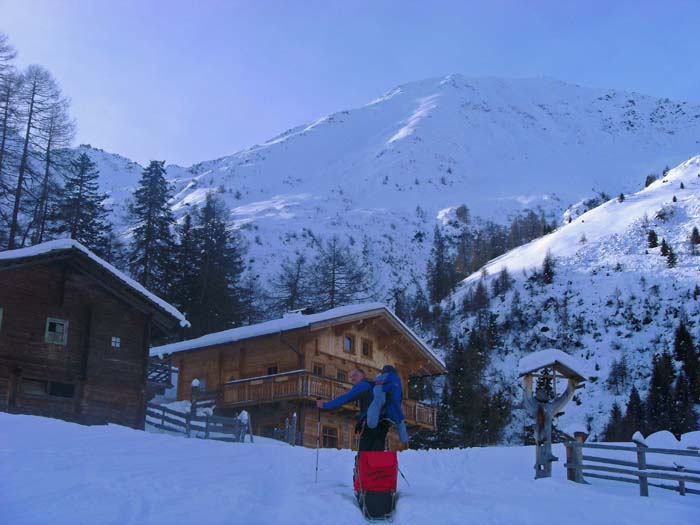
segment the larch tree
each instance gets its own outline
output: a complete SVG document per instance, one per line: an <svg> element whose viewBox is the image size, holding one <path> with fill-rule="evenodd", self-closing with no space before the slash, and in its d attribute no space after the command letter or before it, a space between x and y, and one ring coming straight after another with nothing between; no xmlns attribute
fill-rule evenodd
<svg viewBox="0 0 700 525"><path fill-rule="evenodd" d="M295 310L309 306L311 284L307 261L303 254L299 253L293 258L286 258L282 263L279 273L272 279L270 292L271 300L271 310L276 314L281 314L285 312Z"/></svg>
<svg viewBox="0 0 700 525"><path fill-rule="evenodd" d="M174 237L172 229L175 222L169 203L171 196L169 184L165 177L164 161L151 161L143 172L129 209L129 215L132 226L132 238L128 258L128 266L131 273L145 287L160 291L165 296L169 296L173 264Z"/></svg>
<svg viewBox="0 0 700 525"><path fill-rule="evenodd" d="M21 89L18 95L19 111L22 126L21 149L19 164L12 199L12 209L10 221L8 248L15 248L19 244L18 239L21 233L20 212L24 203L25 191L36 185L40 176L35 167L37 159L37 151L44 142L47 122L57 102L61 100L60 90L56 82L48 71L40 66L32 65L23 74Z"/></svg>

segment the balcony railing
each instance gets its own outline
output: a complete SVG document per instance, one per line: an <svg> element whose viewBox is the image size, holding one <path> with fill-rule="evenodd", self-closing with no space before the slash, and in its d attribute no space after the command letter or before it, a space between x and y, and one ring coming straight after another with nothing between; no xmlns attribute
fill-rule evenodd
<svg viewBox="0 0 700 525"><path fill-rule="evenodd" d="M321 399L331 399L348 391L352 384L314 375L304 369L290 372L231 381L223 385L220 402L222 406L231 407L251 405L285 400L300 399L312 400ZM434 429L436 421L436 407L412 400L403 400L403 410L408 424L417 425ZM357 410L354 406L347 405L346 408Z"/></svg>

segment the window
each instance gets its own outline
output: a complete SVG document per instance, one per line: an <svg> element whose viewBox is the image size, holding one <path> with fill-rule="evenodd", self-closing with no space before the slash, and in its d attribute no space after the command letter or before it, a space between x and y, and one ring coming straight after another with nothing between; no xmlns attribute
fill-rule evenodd
<svg viewBox="0 0 700 525"><path fill-rule="evenodd" d="M323 366L317 363L313 363L313 373L314 375L323 376L324 374L324 370Z"/></svg>
<svg viewBox="0 0 700 525"><path fill-rule="evenodd" d="M354 353L355 351L355 340L354 336L346 334L343 339L343 350L348 353Z"/></svg>
<svg viewBox="0 0 700 525"><path fill-rule="evenodd" d="M347 382L347 374L345 371L339 370L337 372L337 379L340 381Z"/></svg>
<svg viewBox="0 0 700 525"><path fill-rule="evenodd" d="M111 341L111 345L112 349L120 349L121 347L121 337L117 336L112 336Z"/></svg>
<svg viewBox="0 0 700 525"><path fill-rule="evenodd" d="M45 342L54 344L63 345L67 345L68 327L69 321L52 318L47 318L45 334Z"/></svg>
<svg viewBox="0 0 700 525"><path fill-rule="evenodd" d="M52 396L70 398L74 398L75 389L75 385L66 383L54 382L50 382L49 385L48 394Z"/></svg>
<svg viewBox="0 0 700 525"><path fill-rule="evenodd" d="M364 339L362 341L362 355L365 357L371 358L372 356L372 343L370 340Z"/></svg>
<svg viewBox="0 0 700 525"><path fill-rule="evenodd" d="M48 382L44 380L31 379L27 378L22 378L22 390L23 394L34 395L46 395L48 388Z"/></svg>
<svg viewBox="0 0 700 525"><path fill-rule="evenodd" d="M276 364L272 364L267 366L267 375L273 375L278 373L278 367Z"/></svg>
<svg viewBox="0 0 700 525"><path fill-rule="evenodd" d="M323 448L338 448L338 430L336 427L328 426L323 425L322 430L322 444Z"/></svg>
<svg viewBox="0 0 700 525"><path fill-rule="evenodd" d="M22 383L22 390L23 394L31 395L44 396L48 395L50 396L68 398L73 398L75 394L75 384L26 378L23 378Z"/></svg>

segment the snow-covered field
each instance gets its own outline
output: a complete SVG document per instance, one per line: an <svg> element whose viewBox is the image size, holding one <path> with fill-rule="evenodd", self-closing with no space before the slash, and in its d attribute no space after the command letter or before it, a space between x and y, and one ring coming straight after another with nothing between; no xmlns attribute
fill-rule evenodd
<svg viewBox="0 0 700 525"><path fill-rule="evenodd" d="M364 522L354 502L351 483L352 451L320 450L319 483L314 483L315 451L262 439L253 444L229 444L141 432L118 426L85 427L56 420L0 413L0 515L3 523L26 524L146 525L151 524L314 524L353 525ZM650 499L637 496L637 486L596 481L588 487L565 481L565 468L556 463L553 480L532 480L533 449L526 447L489 448L439 451L409 451L399 454L400 467L411 485L399 479L399 496L395 524L487 524L498 525L555 523L580 524L680 525L698 523L700 496L681 496L652 487ZM563 458L564 450L556 447L554 453Z"/></svg>

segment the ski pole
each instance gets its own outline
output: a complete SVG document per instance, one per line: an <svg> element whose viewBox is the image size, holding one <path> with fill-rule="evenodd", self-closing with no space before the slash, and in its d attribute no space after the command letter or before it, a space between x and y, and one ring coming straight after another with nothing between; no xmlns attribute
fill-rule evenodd
<svg viewBox="0 0 700 525"><path fill-rule="evenodd" d="M321 410L322 409L318 408L317 427L317 443L316 454L315 477L315 482L318 483L318 477L319 455L320 444L321 424Z"/></svg>
<svg viewBox="0 0 700 525"><path fill-rule="evenodd" d="M410 484L407 479L403 473L400 468L397 467L398 471L399 472L401 476L410 488Z"/></svg>

